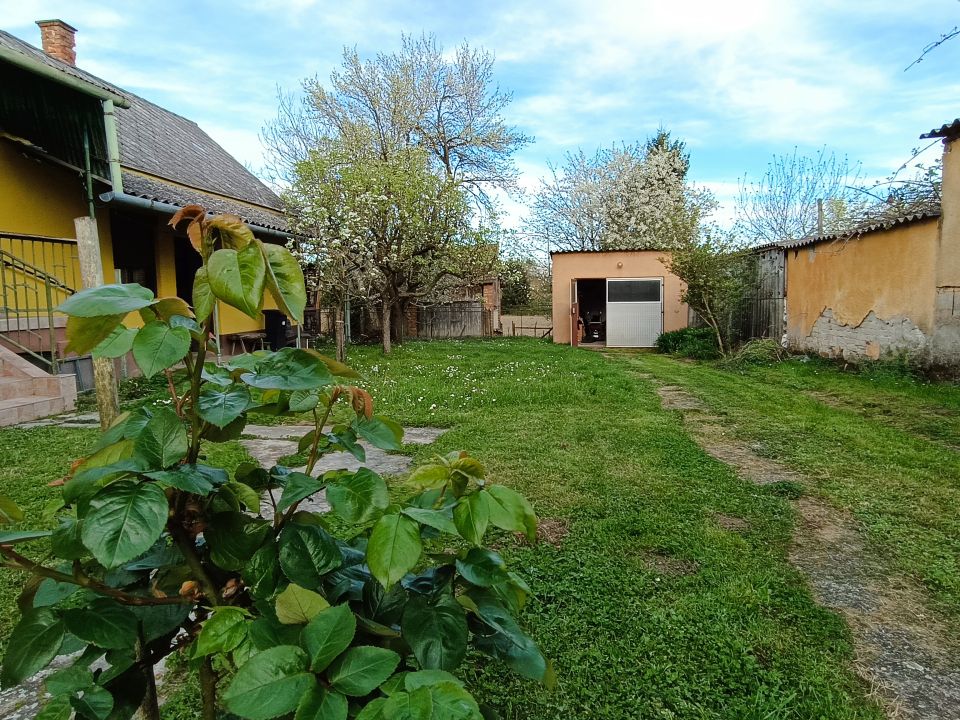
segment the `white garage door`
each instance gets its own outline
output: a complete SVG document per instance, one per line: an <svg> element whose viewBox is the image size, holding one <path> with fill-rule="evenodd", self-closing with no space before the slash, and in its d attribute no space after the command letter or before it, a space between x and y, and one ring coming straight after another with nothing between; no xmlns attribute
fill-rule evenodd
<svg viewBox="0 0 960 720"><path fill-rule="evenodd" d="M663 304L662 302L662 278L614 279L607 279L607 318L606 339L608 347L652 347L662 331Z"/></svg>

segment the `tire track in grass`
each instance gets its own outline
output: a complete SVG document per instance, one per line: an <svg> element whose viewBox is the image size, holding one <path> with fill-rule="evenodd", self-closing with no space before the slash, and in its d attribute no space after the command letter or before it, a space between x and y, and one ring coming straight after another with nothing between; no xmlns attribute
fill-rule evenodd
<svg viewBox="0 0 960 720"><path fill-rule="evenodd" d="M808 494L792 502L798 518L789 559L805 576L818 603L839 613L851 629L855 650L855 665L858 673L881 700L889 717L916 720L960 720L960 666L957 662L955 633L935 617L922 591L907 578L887 573L881 560L867 550L855 519ZM761 456L747 443L737 438L728 420L712 413L703 402L678 385L661 384L653 373L641 372L635 375L654 384L663 408L681 413L685 428L704 451L733 468L742 478L758 485L790 482L812 487L812 481L775 460Z"/></svg>

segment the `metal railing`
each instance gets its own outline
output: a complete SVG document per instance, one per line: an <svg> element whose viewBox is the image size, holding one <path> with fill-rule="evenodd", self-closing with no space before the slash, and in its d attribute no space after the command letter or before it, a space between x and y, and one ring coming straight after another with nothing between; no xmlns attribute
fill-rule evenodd
<svg viewBox="0 0 960 720"><path fill-rule="evenodd" d="M65 324L64 316L54 310L60 303L75 292L74 287L79 281L79 266L76 243L68 240L4 232L0 232L0 340L12 345L35 360L56 375L60 362L57 335L57 320Z"/></svg>

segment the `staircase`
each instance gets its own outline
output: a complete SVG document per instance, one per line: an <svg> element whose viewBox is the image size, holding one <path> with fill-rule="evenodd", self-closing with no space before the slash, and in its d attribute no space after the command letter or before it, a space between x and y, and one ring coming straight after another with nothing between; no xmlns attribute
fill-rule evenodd
<svg viewBox="0 0 960 720"><path fill-rule="evenodd" d="M75 291L67 283L73 281L77 263L75 242L68 240L0 232L0 427L26 422L74 409L77 395L75 376L57 374L63 357L65 317L55 312L55 307Z"/></svg>
<svg viewBox="0 0 960 720"><path fill-rule="evenodd" d="M76 402L76 381L73 375L50 375L15 353L0 346L0 427L27 422L51 415L73 410Z"/></svg>

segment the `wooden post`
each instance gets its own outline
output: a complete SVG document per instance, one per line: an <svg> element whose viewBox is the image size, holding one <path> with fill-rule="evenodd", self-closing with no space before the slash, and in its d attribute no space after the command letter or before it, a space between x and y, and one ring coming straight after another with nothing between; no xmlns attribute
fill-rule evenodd
<svg viewBox="0 0 960 720"><path fill-rule="evenodd" d="M104 284L103 270L96 219L88 217L75 218L76 237L82 283L84 288L96 287ZM113 360L105 358L94 358L93 363L95 387L101 427L104 431L110 426L119 413L119 404L117 383L115 377Z"/></svg>

